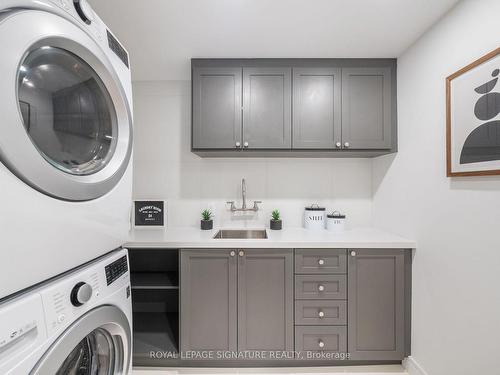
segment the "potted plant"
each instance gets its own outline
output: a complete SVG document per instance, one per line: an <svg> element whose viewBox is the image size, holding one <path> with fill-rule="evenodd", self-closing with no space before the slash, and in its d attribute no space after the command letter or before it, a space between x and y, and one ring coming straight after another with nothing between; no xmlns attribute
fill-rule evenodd
<svg viewBox="0 0 500 375"><path fill-rule="evenodd" d="M273 230L281 230L282 228L282 221L280 217L280 212L278 211L280 210L274 209L271 214L272 217L270 221L270 229Z"/></svg>
<svg viewBox="0 0 500 375"><path fill-rule="evenodd" d="M204 230L209 230L213 229L213 216L212 212L208 209L206 209L202 211L201 216L202 216L201 223L201 229Z"/></svg>

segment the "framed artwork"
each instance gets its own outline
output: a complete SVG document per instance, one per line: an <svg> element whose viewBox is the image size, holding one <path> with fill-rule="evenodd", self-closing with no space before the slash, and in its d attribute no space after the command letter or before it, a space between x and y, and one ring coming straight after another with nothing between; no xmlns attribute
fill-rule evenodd
<svg viewBox="0 0 500 375"><path fill-rule="evenodd" d="M446 100L447 173L447 177L462 176L500 175L500 82L500 47L446 78Z"/></svg>
<svg viewBox="0 0 500 375"><path fill-rule="evenodd" d="M164 227L166 222L166 216L165 201L157 200L134 200L134 223L135 227Z"/></svg>

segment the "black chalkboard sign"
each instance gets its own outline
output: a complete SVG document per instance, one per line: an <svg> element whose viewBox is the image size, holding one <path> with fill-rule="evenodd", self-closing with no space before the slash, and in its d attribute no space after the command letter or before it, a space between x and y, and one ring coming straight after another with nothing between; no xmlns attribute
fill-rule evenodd
<svg viewBox="0 0 500 375"><path fill-rule="evenodd" d="M164 226L164 201L135 201L135 226Z"/></svg>

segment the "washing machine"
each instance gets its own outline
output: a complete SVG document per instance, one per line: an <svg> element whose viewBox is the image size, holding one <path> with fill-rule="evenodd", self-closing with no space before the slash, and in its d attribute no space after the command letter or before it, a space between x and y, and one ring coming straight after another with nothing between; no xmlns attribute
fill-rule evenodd
<svg viewBox="0 0 500 375"><path fill-rule="evenodd" d="M132 317L128 256L126 250L117 250L85 265L11 298L0 304L0 375L25 375L30 374L49 375L90 374L94 375L127 374L131 371Z"/></svg>
<svg viewBox="0 0 500 375"><path fill-rule="evenodd" d="M129 55L123 46L85 0L1 0L0 5L0 154L0 299L93 259L120 246L126 241L130 227L132 184L132 97Z"/></svg>

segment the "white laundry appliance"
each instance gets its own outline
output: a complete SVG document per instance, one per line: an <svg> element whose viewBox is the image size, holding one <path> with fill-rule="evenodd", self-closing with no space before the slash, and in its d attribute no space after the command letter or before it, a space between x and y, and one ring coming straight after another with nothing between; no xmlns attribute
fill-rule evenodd
<svg viewBox="0 0 500 375"><path fill-rule="evenodd" d="M71 269L118 247L125 242L130 226L130 214L132 190L132 95L128 53L88 4L85 0L1 0L0 5L0 70L2 78L0 82L0 298L4 297Z"/></svg>
<svg viewBox="0 0 500 375"><path fill-rule="evenodd" d="M128 257L126 250L118 250L47 282L0 303L0 375L47 375L90 374L94 375L127 374L131 371L132 321L132 313Z"/></svg>

